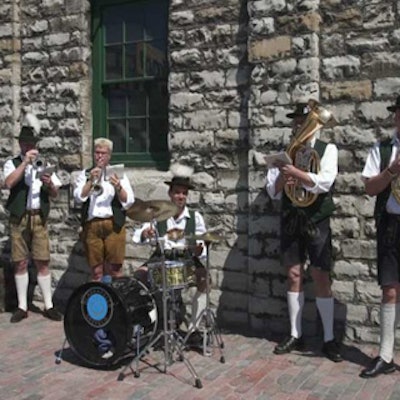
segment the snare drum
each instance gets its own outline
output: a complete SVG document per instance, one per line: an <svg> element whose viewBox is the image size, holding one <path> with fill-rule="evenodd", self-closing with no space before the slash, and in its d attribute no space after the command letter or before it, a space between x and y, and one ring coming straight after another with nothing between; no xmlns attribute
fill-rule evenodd
<svg viewBox="0 0 400 400"><path fill-rule="evenodd" d="M151 286L161 288L163 283L162 272L163 265L165 265L166 279L166 287L174 289L180 289L192 284L195 280L195 266L190 261L186 261L166 260L164 264L162 262L150 263L148 264L148 268Z"/></svg>

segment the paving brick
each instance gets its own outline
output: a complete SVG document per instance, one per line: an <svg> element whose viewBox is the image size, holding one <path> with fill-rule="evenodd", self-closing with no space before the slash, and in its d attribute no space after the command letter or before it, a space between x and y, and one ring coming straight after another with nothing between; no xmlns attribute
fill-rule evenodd
<svg viewBox="0 0 400 400"><path fill-rule="evenodd" d="M400 399L400 372L370 380L364 380L358 377L359 372L377 352L377 346L343 346L345 362L335 364L322 357L320 351L321 344L317 340L307 339L306 351L279 356L272 354L276 343L263 338L251 337L225 332L223 336L226 362L220 363L218 349L214 349L214 354L208 358L195 351L184 352L185 357L193 365L203 384L203 389L195 389L192 377L184 362L175 362L163 373L163 352L150 351L140 363L140 378L135 378L129 368L123 381L118 381L120 367L108 370L84 367L78 356L66 346L62 361L59 365L55 365L55 355L61 348L64 338L63 323L50 321L37 314L30 314L29 318L18 324L9 324L10 313L2 313L0 317L0 339L2 343L0 354L0 398L18 400L68 400L72 399L121 400L157 400L168 397L168 400L201 400L205 399L226 400L280 400L358 400L370 399L377 400ZM153 367L157 362L159 370Z"/></svg>

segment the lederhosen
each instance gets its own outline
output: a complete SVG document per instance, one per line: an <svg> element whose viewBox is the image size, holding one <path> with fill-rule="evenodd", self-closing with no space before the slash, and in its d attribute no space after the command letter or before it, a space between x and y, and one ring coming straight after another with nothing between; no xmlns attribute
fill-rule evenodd
<svg viewBox="0 0 400 400"><path fill-rule="evenodd" d="M378 281L380 285L385 285L400 282L400 215L390 214L386 212L386 205L391 193L391 185L389 184L382 192L377 195L375 206L374 215L376 223L377 234L378 272ZM380 143L379 151L381 160L380 167L381 172L389 166L392 150L392 140L388 139Z"/></svg>
<svg viewBox="0 0 400 400"><path fill-rule="evenodd" d="M305 262L305 249L309 244L318 239L321 230L325 231L326 235L330 235L330 229L329 225L330 217L336 209L333 200L333 194L334 184L329 191L318 195L316 201L307 207L298 207L293 204L283 191L282 198L281 229L281 262L286 266L300 262ZM324 155L327 143L316 139L314 149L321 159ZM324 264L327 264L324 269L330 269L331 260L328 266L327 258L331 259L331 246L329 238L323 248L328 253L324 260ZM299 243L298 249L293 247L293 253L290 245L294 243ZM299 253L299 257L295 256Z"/></svg>

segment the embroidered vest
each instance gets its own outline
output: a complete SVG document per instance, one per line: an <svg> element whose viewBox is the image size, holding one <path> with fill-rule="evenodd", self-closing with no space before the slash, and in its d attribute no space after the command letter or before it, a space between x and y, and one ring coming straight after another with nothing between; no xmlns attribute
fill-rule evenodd
<svg viewBox="0 0 400 400"><path fill-rule="evenodd" d="M20 220L23 216L26 210L27 198L28 198L29 188L30 187L25 184L24 177L10 190L10 194L6 204L6 208L12 216L16 217ZM50 205L49 194L47 186L42 185L40 193L40 205L41 217L44 223L47 219L50 211ZM16 157L12 161L16 169L22 162L21 157Z"/></svg>

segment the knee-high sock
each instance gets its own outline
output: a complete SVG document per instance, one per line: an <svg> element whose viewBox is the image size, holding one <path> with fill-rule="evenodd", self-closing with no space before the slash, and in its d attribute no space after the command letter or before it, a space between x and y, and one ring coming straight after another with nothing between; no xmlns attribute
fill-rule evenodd
<svg viewBox="0 0 400 400"><path fill-rule="evenodd" d="M192 329L192 327L197 328L197 324L199 323L198 318L199 317L201 312L206 308L206 300L207 302L206 294L198 291L196 291L192 301L192 311L191 320L188 329Z"/></svg>
<svg viewBox="0 0 400 400"><path fill-rule="evenodd" d="M51 278L50 274L44 276L42 275L38 275L37 280L43 296L45 307L46 311L47 310L53 307L52 297L51 282Z"/></svg>
<svg viewBox="0 0 400 400"><path fill-rule="evenodd" d="M27 271L26 273L18 275L15 275L15 281L17 294L18 302L18 307L23 310L27 312L27 293L29 281L29 276Z"/></svg>
<svg viewBox="0 0 400 400"><path fill-rule="evenodd" d="M334 339L333 329L334 311L334 301L333 297L326 298L316 297L316 304L322 321L324 333L324 342L330 341Z"/></svg>
<svg viewBox="0 0 400 400"><path fill-rule="evenodd" d="M302 335L302 313L304 305L304 292L287 292L287 298L289 315L290 319L291 329L291 336L299 339Z"/></svg>
<svg viewBox="0 0 400 400"><path fill-rule="evenodd" d="M396 303L395 312L396 314L395 319L394 332L396 332L396 330L400 321L400 303Z"/></svg>
<svg viewBox="0 0 400 400"><path fill-rule="evenodd" d="M380 317L380 345L379 354L382 359L387 362L391 362L393 358L395 324L396 314L396 304L381 304Z"/></svg>

